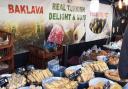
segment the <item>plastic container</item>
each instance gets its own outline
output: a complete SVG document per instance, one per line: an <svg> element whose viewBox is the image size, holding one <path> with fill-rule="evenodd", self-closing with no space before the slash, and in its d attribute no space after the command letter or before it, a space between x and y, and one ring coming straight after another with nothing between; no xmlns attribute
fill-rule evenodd
<svg viewBox="0 0 128 89"><path fill-rule="evenodd" d="M50 77L43 80L42 80L42 86L43 86L43 89L48 89L48 88L46 88L46 84L49 84L52 83L58 80L65 79L61 77ZM63 85L62 86L66 86L66 85L64 85L65 83L64 84L62 83L60 84L58 82L59 86ZM77 85L75 85L75 88L72 89L77 89L78 86ZM51 87L50 89L52 89ZM59 89L61 89L60 87ZM54 89L56 89L54 88ZM69 83L69 82L68 83ZM67 84L67 83L66 83ZM58 85L57 86L58 86ZM58 88L57 88L58 89Z"/></svg>
<svg viewBox="0 0 128 89"><path fill-rule="evenodd" d="M127 82L123 88L124 89L128 89L128 84Z"/></svg>
<svg viewBox="0 0 128 89"><path fill-rule="evenodd" d="M42 83L43 89L47 89L45 85L49 83L53 82L57 80L60 80L62 78L60 77L51 77L47 78L43 80L42 79Z"/></svg>
<svg viewBox="0 0 128 89"><path fill-rule="evenodd" d="M56 70L52 70L52 74L53 73L55 77L64 77L65 75L64 70L65 72L66 67L62 66L61 67L60 65L59 70L55 71Z"/></svg>
<svg viewBox="0 0 128 89"><path fill-rule="evenodd" d="M109 84L114 84L114 82L106 78L98 77L96 78L94 78L89 81L89 86L94 86L98 84L100 82L101 82L105 83L109 81L111 83Z"/></svg>
<svg viewBox="0 0 128 89"><path fill-rule="evenodd" d="M29 65L26 67L28 72L29 71L30 71L35 69L34 65Z"/></svg>
<svg viewBox="0 0 128 89"><path fill-rule="evenodd" d="M108 60L107 56L101 55L99 56L97 56L97 60L100 61L102 61L107 62Z"/></svg>
<svg viewBox="0 0 128 89"><path fill-rule="evenodd" d="M110 79L111 80L115 82L116 82L122 86L125 86L127 82L121 81L117 81ZM108 77L108 79L109 79L109 78ZM127 89L128 89L128 88L127 87Z"/></svg>
<svg viewBox="0 0 128 89"><path fill-rule="evenodd" d="M26 70L25 67L19 67L21 68L17 68L16 71L17 74L24 74Z"/></svg>
<svg viewBox="0 0 128 89"><path fill-rule="evenodd" d="M59 60L57 60L57 58L54 59L48 62L48 66L49 70L56 70L56 72L59 68Z"/></svg>

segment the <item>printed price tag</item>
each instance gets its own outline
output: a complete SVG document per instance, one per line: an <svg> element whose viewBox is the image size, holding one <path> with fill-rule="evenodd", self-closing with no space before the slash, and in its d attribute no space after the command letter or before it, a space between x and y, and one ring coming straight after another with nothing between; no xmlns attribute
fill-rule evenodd
<svg viewBox="0 0 128 89"><path fill-rule="evenodd" d="M1 78L0 79L0 87L6 86L7 82L8 84L8 79L5 77Z"/></svg>
<svg viewBox="0 0 128 89"><path fill-rule="evenodd" d="M68 76L69 79L71 80L75 80L81 73L81 68L79 69L73 73Z"/></svg>

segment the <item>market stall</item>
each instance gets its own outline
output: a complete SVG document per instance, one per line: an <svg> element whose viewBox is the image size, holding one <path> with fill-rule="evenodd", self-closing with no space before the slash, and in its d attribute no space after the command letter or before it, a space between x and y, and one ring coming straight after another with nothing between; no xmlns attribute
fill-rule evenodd
<svg viewBox="0 0 128 89"><path fill-rule="evenodd" d="M119 12L118 6L118 2L116 0L112 1L108 0L108 4L106 4L100 3L104 1L106 3L106 0L93 0L89 1L83 0L46 0L37 0L1 0L0 3L0 21L0 71L4 71L4 73L0 73L0 89L128 89L127 83L128 79L121 79L119 73L118 67L119 63L121 46L122 46L123 36L123 30L118 38L117 30L122 29L118 25L118 23L116 27L116 17L120 17L120 13L124 13L125 15L127 14L123 12ZM16 60L15 55L27 52L29 54L25 58L25 63L23 66L20 60L24 61L20 55ZM127 24L127 20L123 18L122 17L121 22ZM127 7L124 1L124 7L128 8ZM121 0L119 2L121 4ZM4 70L9 69L6 71ZM127 9L124 10L127 11Z"/></svg>
<svg viewBox="0 0 128 89"><path fill-rule="evenodd" d="M71 66L67 67L62 66L59 64L59 60L57 58L52 60L48 62L48 68L46 69L39 69L34 67L34 65L29 65L25 67L18 68L15 72L16 73L8 74L2 74L0 80L1 78L1 86L5 88L2 89L17 89L15 88L22 89L43 89L41 88L48 89L98 89L105 89L103 88L112 89L123 89L123 88L128 80L123 80L119 77L118 68L117 68L119 60L119 53L114 51L108 50L102 50L101 48L97 48L97 46L95 46L93 47L87 51L83 51L85 52L80 56L80 61L82 62L78 65Z"/></svg>

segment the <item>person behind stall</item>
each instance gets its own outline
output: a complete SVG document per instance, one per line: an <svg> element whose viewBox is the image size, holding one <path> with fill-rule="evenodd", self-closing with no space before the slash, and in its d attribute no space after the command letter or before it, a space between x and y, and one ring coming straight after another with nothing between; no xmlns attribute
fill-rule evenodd
<svg viewBox="0 0 128 89"><path fill-rule="evenodd" d="M125 32L124 32L122 45L120 55L118 68L119 72L119 75L121 79L128 79L128 24L126 28L125 27Z"/></svg>

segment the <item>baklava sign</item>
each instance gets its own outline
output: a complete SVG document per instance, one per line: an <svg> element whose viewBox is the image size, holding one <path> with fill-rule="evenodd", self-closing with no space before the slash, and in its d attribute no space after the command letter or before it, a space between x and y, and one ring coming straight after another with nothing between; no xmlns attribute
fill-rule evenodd
<svg viewBox="0 0 128 89"><path fill-rule="evenodd" d="M44 9L45 5L48 5L42 0L0 0L0 30L2 30L10 32L14 35L15 46L16 52L21 52L24 46L30 43L33 43L33 40L36 43L42 42L43 40L44 25L44 18L43 16L45 12ZM40 41L41 39L42 41Z"/></svg>
<svg viewBox="0 0 128 89"><path fill-rule="evenodd" d="M37 0L39 1L33 0L0 0L0 13L4 13L5 15L9 14L8 15L12 14L15 15L16 13L16 15L20 14L18 15L22 14L27 15L27 14L32 15L32 14L37 15L35 14L39 15L42 15L44 12L44 4L43 6L44 2L41 1L43 0Z"/></svg>
<svg viewBox="0 0 128 89"><path fill-rule="evenodd" d="M9 13L22 14L43 14L43 6L33 6L29 7L28 5L18 5L8 4L8 11Z"/></svg>

